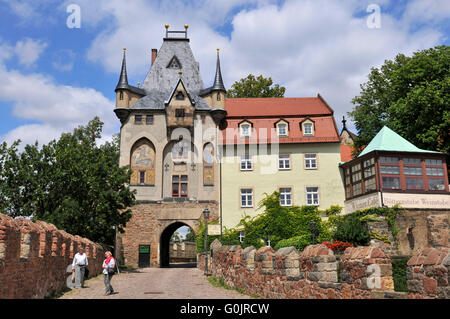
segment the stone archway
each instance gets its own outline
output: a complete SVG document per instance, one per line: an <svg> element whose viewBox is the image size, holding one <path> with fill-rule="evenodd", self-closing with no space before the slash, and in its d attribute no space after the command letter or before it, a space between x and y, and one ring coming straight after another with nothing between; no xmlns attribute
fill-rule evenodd
<svg viewBox="0 0 450 319"><path fill-rule="evenodd" d="M160 267L163 268L170 267L170 240L172 236L176 230L183 226L189 227L193 232L194 230L191 225L188 224L183 222L177 221L167 226L162 232L160 238L160 243L159 247L160 259L159 258L160 263Z"/></svg>

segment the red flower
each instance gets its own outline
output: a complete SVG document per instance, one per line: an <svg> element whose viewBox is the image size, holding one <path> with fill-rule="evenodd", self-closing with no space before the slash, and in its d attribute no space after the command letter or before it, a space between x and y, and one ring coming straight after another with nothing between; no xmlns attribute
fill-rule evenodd
<svg viewBox="0 0 450 319"><path fill-rule="evenodd" d="M336 240L331 243L327 242L323 242L321 243L334 251L342 251L349 247L353 247L354 245L351 243L349 243L341 241L336 241Z"/></svg>

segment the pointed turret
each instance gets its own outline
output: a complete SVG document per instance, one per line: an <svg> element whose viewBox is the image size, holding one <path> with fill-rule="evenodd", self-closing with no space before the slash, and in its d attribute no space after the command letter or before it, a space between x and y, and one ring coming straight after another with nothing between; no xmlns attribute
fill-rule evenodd
<svg viewBox="0 0 450 319"><path fill-rule="evenodd" d="M211 90L214 90L226 92L225 86L224 86L221 72L220 63L219 53L219 49L217 49L217 55L216 72L213 87L212 85Z"/></svg>
<svg viewBox="0 0 450 319"><path fill-rule="evenodd" d="M122 63L122 67L120 77L117 85L115 89L115 91L119 90L120 89L129 89L127 74L126 63L126 48L124 48L123 59Z"/></svg>

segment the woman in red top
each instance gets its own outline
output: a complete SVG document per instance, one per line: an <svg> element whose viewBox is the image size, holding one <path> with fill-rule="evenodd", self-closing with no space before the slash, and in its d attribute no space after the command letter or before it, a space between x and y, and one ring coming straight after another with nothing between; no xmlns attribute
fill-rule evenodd
<svg viewBox="0 0 450 319"><path fill-rule="evenodd" d="M115 266L115 260L110 251L106 251L105 254L106 259L104 260L102 268L103 268L104 279L105 287L105 295L110 295L114 293L114 289L111 285L111 279L115 272L114 270Z"/></svg>

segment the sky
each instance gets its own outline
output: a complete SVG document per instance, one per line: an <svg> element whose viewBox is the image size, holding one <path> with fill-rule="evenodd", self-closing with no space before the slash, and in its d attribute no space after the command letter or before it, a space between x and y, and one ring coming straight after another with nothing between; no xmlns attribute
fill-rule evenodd
<svg viewBox="0 0 450 319"><path fill-rule="evenodd" d="M450 25L450 1L446 0L382 0L378 1L344 0L227 0L172 1L74 0L0 0L0 10L3 14L0 24L0 142L5 141L9 144L18 139L23 141L22 145L37 142L42 145L80 125L84 125L96 115L104 122L103 140L108 140L120 130L120 123L113 113L115 102L114 89L119 78L123 48L127 48L127 62L129 82L133 85L143 81L150 68L151 48L160 49L165 32L164 24L170 24L170 30L184 30L184 25L189 24L188 36L206 88L212 84L215 70L216 48L220 48L222 74L227 88L250 73L272 78L274 82L286 87L286 97L315 97L319 92L334 110L337 123L340 129L342 117L354 108L350 100L360 92L360 84L366 82L371 67L379 67L388 59L392 59L399 53L410 55L416 51L449 43ZM354 124L349 120L347 124L354 131Z"/></svg>

